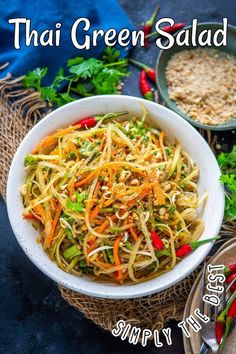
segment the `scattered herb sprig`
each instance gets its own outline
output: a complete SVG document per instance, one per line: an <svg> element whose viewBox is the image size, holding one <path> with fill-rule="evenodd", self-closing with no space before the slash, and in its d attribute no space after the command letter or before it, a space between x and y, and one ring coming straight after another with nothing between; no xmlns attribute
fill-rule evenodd
<svg viewBox="0 0 236 354"><path fill-rule="evenodd" d="M83 212L85 209L84 203L85 197L86 196L78 193L79 192L74 192L74 194L76 198L76 202L72 202L68 197L67 202L66 204L67 208L75 212Z"/></svg>
<svg viewBox="0 0 236 354"><path fill-rule="evenodd" d="M43 81L48 72L48 68L37 68L27 73L24 78L24 86L27 88L34 88L40 92L41 98L43 101L47 101L51 105L61 106L65 104L73 101L79 97L77 96L87 97L102 94L115 94L120 93L121 81L122 78L129 75L127 68L128 67L128 63L127 59L120 59L120 51L109 47L105 49L105 50L101 60L93 58L85 59L82 57L76 57L68 60L66 71L61 67L53 80L52 84L49 86L44 86Z"/></svg>
<svg viewBox="0 0 236 354"><path fill-rule="evenodd" d="M232 151L228 153L221 152L218 156L218 162L221 169L222 174L220 178L221 183L223 183L225 187L225 218L229 220L235 220L236 218L236 145L234 145Z"/></svg>

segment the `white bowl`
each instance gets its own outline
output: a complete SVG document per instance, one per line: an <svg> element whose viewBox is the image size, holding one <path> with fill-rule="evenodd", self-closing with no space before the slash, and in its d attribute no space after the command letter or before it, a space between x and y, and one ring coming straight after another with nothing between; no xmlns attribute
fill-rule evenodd
<svg viewBox="0 0 236 354"><path fill-rule="evenodd" d="M181 261L173 270L154 279L139 284L129 285L119 285L107 283L101 283L93 281L88 276L79 277L66 273L50 260L36 241L37 234L29 222L22 218L23 208L20 192L20 186L25 182L24 157L46 136L59 128L65 127L84 117L90 116L101 113L128 111L137 115L141 116L143 103L157 125L169 135L176 138L200 168L200 177L198 185L200 195L205 191L209 192L202 216L206 225L201 239L217 236L221 227L224 210L224 194L223 187L219 182L220 170L213 154L209 147L200 134L187 122L177 114L162 106L139 98L124 96L107 95L82 99L66 105L52 112L38 123L25 137L19 147L12 162L9 174L7 188L7 206L10 222L18 242L26 254L37 267L45 274L58 283L77 292L96 297L111 298L118 299L139 297L158 292L175 284L192 272L204 259L212 247L213 243L205 244Z"/></svg>

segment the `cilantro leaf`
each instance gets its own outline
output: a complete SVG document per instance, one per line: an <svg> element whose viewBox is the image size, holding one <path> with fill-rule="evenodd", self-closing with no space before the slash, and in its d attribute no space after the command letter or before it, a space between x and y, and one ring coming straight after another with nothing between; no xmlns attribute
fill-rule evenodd
<svg viewBox="0 0 236 354"><path fill-rule="evenodd" d="M141 137L139 136L145 137L147 133L147 130L144 125L143 122L139 121L138 120L137 124L129 129L129 134L131 138L132 138Z"/></svg>
<svg viewBox="0 0 236 354"><path fill-rule="evenodd" d="M92 88L90 91L88 87L89 85L84 84L86 83L78 83L76 86L76 92L82 96L87 97L92 96L94 95L92 91Z"/></svg>
<svg viewBox="0 0 236 354"><path fill-rule="evenodd" d="M224 153L222 152L219 154L217 159L221 169L222 173L221 178L220 176L220 181L225 187L225 218L231 220L235 220L236 218L236 145L235 145L230 153Z"/></svg>
<svg viewBox="0 0 236 354"><path fill-rule="evenodd" d="M96 92L96 94L106 94L111 93L109 94L114 94L118 93L119 89L118 86L120 79L120 78L125 75L116 69L106 68L104 68L101 72L96 75L91 81L95 88Z"/></svg>
<svg viewBox="0 0 236 354"><path fill-rule="evenodd" d="M85 59L81 57L77 57L67 60L67 67L70 73L69 75L65 75L63 68L60 68L51 85L46 87L42 85L42 80L47 73L48 68L36 68L35 70L28 72L24 79L24 87L32 87L39 91L42 100L48 102L52 105L60 106L73 101L79 96L86 97L99 94L113 94L120 93L119 88L120 81L123 76L128 76L127 68L128 64L127 58L119 61L120 51L112 48L107 48L105 51L103 60L99 60L94 58Z"/></svg>
<svg viewBox="0 0 236 354"><path fill-rule="evenodd" d="M222 172L230 172L229 170L233 169L235 172L236 168L236 145L234 145L232 151L228 153L221 152L218 156L217 159Z"/></svg>
<svg viewBox="0 0 236 354"><path fill-rule="evenodd" d="M85 60L81 63L77 65L71 66L69 70L71 73L75 74L80 78L86 79L92 77L92 75L96 75L103 67L103 65L102 61L94 58L89 58L91 59Z"/></svg>
<svg viewBox="0 0 236 354"><path fill-rule="evenodd" d="M81 64L84 60L84 58L82 57L76 57L71 59L70 58L67 62L67 65L68 67L73 66L79 64Z"/></svg>
<svg viewBox="0 0 236 354"><path fill-rule="evenodd" d="M69 93L65 92L67 93L62 93L58 95L56 102L58 106L59 107L60 107L68 103L75 101L76 99L70 96Z"/></svg>
<svg viewBox="0 0 236 354"><path fill-rule="evenodd" d="M236 192L236 174L222 174L220 178L220 181L232 192Z"/></svg>
<svg viewBox="0 0 236 354"><path fill-rule="evenodd" d="M57 93L56 89L51 86L47 86L49 87L41 87L40 90L42 100L47 101L52 103L56 102L57 97Z"/></svg>
<svg viewBox="0 0 236 354"><path fill-rule="evenodd" d="M120 51L114 48L110 47L106 47L106 49L104 51L103 60L109 63L111 63L115 62L119 59L120 55Z"/></svg>
<svg viewBox="0 0 236 354"><path fill-rule="evenodd" d="M25 76L23 80L24 87L32 87L38 89L40 88L42 79L44 78L47 73L48 69L47 67L43 68L37 68L32 71L29 71Z"/></svg>
<svg viewBox="0 0 236 354"><path fill-rule="evenodd" d="M74 193L76 197L76 202L72 202L68 197L66 204L67 208L73 211L77 212L81 212L85 210L84 203L85 197L86 196L78 193L79 192L74 192Z"/></svg>
<svg viewBox="0 0 236 354"><path fill-rule="evenodd" d="M84 157L88 157L95 152L95 148L97 151L96 147L96 144L93 143L86 140L85 140L79 149L79 153Z"/></svg>
<svg viewBox="0 0 236 354"><path fill-rule="evenodd" d="M227 195L226 194L225 205L225 218L229 220L235 220L236 218L236 195L234 195L233 199L231 196L231 198Z"/></svg>
<svg viewBox="0 0 236 354"><path fill-rule="evenodd" d="M232 220L236 219L236 175L234 174L222 174L220 178L220 182L224 184L225 188L225 215L226 219L228 219Z"/></svg>
<svg viewBox="0 0 236 354"><path fill-rule="evenodd" d="M51 86L55 88L58 88L61 84L63 81L68 80L69 80L68 77L64 76L64 69L62 68L60 68L58 72L54 78L53 82Z"/></svg>

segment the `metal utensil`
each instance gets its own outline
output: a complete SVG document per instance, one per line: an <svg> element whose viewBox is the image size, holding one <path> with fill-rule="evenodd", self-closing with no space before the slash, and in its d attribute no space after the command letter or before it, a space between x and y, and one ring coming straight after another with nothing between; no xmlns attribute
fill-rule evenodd
<svg viewBox="0 0 236 354"><path fill-rule="evenodd" d="M202 323L201 325L202 327L200 331L200 335L204 343L201 348L199 354L203 354L207 352L209 346L213 354L217 354L218 352L219 346L216 340L215 333L215 320L217 320L219 307L217 306L212 306L211 304L207 303L202 300L199 307L201 313L209 317L210 321L206 323ZM201 300L205 294L206 288L206 262L204 265L202 276L201 295ZM224 287L224 291L225 293L225 289Z"/></svg>
<svg viewBox="0 0 236 354"><path fill-rule="evenodd" d="M208 303L204 304L203 297L205 293L206 285L206 262L203 268L202 278L201 291L201 300L199 308L201 312L208 316L211 320L207 323L203 323L201 328L200 335L203 340L203 342L199 352L199 354L205 354L208 350L210 348L213 354L218 354L219 346L216 340L215 333L215 323L220 312L226 307L227 303L231 302L233 294L227 298L226 298L229 292L232 285L236 282L236 278L232 280L230 284L226 285L224 282L224 289L221 295L221 304L218 306L212 306ZM206 307L206 312L205 310Z"/></svg>

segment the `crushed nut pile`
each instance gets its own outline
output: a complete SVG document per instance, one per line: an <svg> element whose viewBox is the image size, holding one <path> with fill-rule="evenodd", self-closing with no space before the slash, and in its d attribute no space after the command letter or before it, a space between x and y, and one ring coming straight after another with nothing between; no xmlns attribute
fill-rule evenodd
<svg viewBox="0 0 236 354"><path fill-rule="evenodd" d="M210 125L217 125L222 124L236 117L236 58L232 56L214 49L202 49L184 50L174 55L168 63L166 71L166 76L169 89L169 95L171 99L175 101L179 108L186 113L192 118L202 123Z"/></svg>

